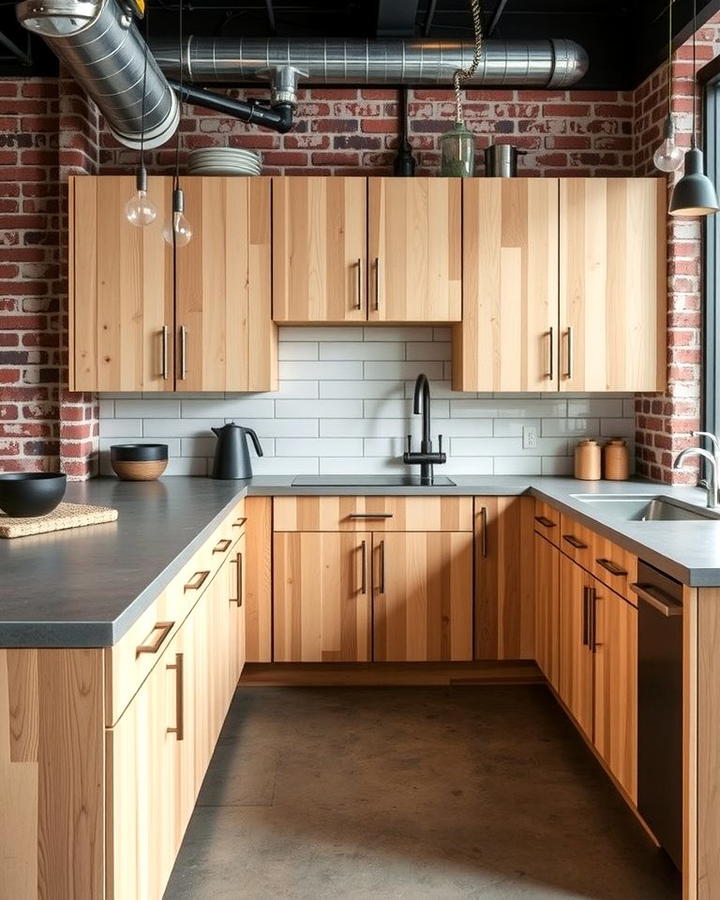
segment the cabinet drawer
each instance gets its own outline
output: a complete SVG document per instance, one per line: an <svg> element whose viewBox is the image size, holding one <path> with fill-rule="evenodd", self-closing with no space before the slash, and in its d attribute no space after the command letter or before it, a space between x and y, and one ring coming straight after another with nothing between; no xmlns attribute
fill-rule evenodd
<svg viewBox="0 0 720 900"><path fill-rule="evenodd" d="M115 723L152 669L160 656L223 562L230 557L232 549L244 531L244 501L240 501L233 511L182 569L168 586L136 621L118 643L104 650L105 682L105 723L109 727Z"/></svg>
<svg viewBox="0 0 720 900"><path fill-rule="evenodd" d="M561 515L559 533L559 547L566 555L591 572L594 559L593 550L594 533L588 528L582 525L567 515Z"/></svg>
<svg viewBox="0 0 720 900"><path fill-rule="evenodd" d="M592 571L596 578L627 599L631 605L635 605L635 595L629 592L628 587L630 583L637 580L637 557L632 553L621 548L608 539L598 534L593 534L593 550Z"/></svg>
<svg viewBox="0 0 720 900"><path fill-rule="evenodd" d="M273 504L273 527L276 532L303 531L346 531L369 532L396 531L408 532L419 531L473 531L473 502L471 497L364 497L360 496L312 497L275 497Z"/></svg>
<svg viewBox="0 0 720 900"><path fill-rule="evenodd" d="M560 535L560 512L548 504L540 500L535 500L534 523L534 530L556 545L559 545Z"/></svg>

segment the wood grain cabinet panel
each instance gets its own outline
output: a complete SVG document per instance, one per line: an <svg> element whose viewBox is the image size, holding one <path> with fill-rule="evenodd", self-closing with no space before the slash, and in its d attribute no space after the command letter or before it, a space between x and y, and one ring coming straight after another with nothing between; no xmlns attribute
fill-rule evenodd
<svg viewBox="0 0 720 900"><path fill-rule="evenodd" d="M534 580L535 602L535 655L538 665L556 692L559 688L560 604L560 554L556 547L539 534L534 534Z"/></svg>
<svg viewBox="0 0 720 900"><path fill-rule="evenodd" d="M69 292L70 296L69 361L70 389L80 391L172 391L174 387L173 366L173 248L163 240L164 212L171 209L171 179L159 177L148 178L148 192L160 211L154 223L142 228L131 225L123 215L124 205L136 190L134 176L72 177L69 182L70 254Z"/></svg>
<svg viewBox="0 0 720 900"><path fill-rule="evenodd" d="M477 178L463 180L463 323L453 327L453 386L456 391L550 391L558 388L558 179Z"/></svg>
<svg viewBox="0 0 720 900"><path fill-rule="evenodd" d="M279 662L329 662L368 661L371 657L371 594L370 565L373 536L369 533L276 532L274 536L274 661Z"/></svg>
<svg viewBox="0 0 720 900"><path fill-rule="evenodd" d="M659 178L571 178L560 180L560 324L561 336L560 391L662 391L666 383L666 348L665 331L666 309L666 180Z"/></svg>
<svg viewBox="0 0 720 900"><path fill-rule="evenodd" d="M559 667L558 674L558 694L581 729L591 742L593 738L594 668L593 656L588 643L588 602L594 579L579 566L560 553Z"/></svg>
<svg viewBox="0 0 720 900"><path fill-rule="evenodd" d="M368 317L369 321L406 322L446 322L460 321L462 317L462 213L461 185L459 179L418 177L410 179L394 178L369 178L368 183Z"/></svg>
<svg viewBox="0 0 720 900"><path fill-rule="evenodd" d="M281 177L273 179L273 315L274 321L299 323L365 321L367 317L366 291L367 283L366 258L367 185L366 178Z"/></svg>
<svg viewBox="0 0 720 900"><path fill-rule="evenodd" d="M533 523L534 501L529 497L476 497L475 502L475 658L483 660L508 659L533 659L535 654L533 575Z"/></svg>
<svg viewBox="0 0 720 900"><path fill-rule="evenodd" d="M638 609L595 579L593 588L595 609L595 660L594 744L614 776L633 802L637 804L637 656L638 652L637 635Z"/></svg>
<svg viewBox="0 0 720 900"><path fill-rule="evenodd" d="M473 501L471 497L436 496L432 497L368 496L306 496L302 497L274 497L273 502L273 518L275 531L461 531L473 529Z"/></svg>
<svg viewBox="0 0 720 900"><path fill-rule="evenodd" d="M246 497L245 504L247 519L246 527L245 596L246 655L248 662L272 662L272 497Z"/></svg>
<svg viewBox="0 0 720 900"><path fill-rule="evenodd" d="M176 249L176 317L177 389L184 391L262 391L276 389L276 327L272 321L271 234L270 178L206 178L184 178L185 212L193 230L193 237L187 245Z"/></svg>
<svg viewBox="0 0 720 900"><path fill-rule="evenodd" d="M421 533L389 533L373 535L373 660L386 662L407 661L463 661L472 659L472 534L463 532Z"/></svg>

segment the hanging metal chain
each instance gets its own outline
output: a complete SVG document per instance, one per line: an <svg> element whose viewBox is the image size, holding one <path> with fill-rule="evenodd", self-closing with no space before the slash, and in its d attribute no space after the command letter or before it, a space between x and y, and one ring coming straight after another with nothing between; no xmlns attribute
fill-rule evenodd
<svg viewBox="0 0 720 900"><path fill-rule="evenodd" d="M456 123L462 123L461 82L470 79L475 72L479 64L482 53L482 13L480 0L470 0L473 21L475 45L473 57L469 66L465 69L459 69L454 72L453 79L455 93L456 109Z"/></svg>

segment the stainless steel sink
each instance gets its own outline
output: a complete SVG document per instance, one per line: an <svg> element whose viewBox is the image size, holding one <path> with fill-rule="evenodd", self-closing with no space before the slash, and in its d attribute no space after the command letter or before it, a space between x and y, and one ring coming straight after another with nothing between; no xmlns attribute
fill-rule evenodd
<svg viewBox="0 0 720 900"><path fill-rule="evenodd" d="M609 495L578 494L571 495L573 499L592 506L594 512L601 516L628 521L697 521L708 520L717 521L720 517L720 513L700 507L695 506L667 496L637 495Z"/></svg>
<svg viewBox="0 0 720 900"><path fill-rule="evenodd" d="M297 476L293 479L292 486L339 487L393 487L422 486L419 476L405 475L399 474L397 475L303 475ZM455 486L456 483L446 476L436 475L432 484L426 487Z"/></svg>

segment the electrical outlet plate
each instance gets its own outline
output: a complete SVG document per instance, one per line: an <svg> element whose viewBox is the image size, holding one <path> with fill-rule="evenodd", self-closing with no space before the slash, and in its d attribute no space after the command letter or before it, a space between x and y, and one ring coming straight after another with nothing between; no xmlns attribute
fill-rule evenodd
<svg viewBox="0 0 720 900"><path fill-rule="evenodd" d="M538 441L538 430L536 426L523 426L523 449L532 449L537 447Z"/></svg>

